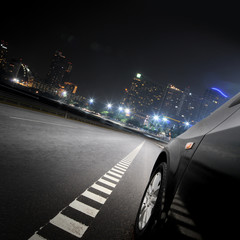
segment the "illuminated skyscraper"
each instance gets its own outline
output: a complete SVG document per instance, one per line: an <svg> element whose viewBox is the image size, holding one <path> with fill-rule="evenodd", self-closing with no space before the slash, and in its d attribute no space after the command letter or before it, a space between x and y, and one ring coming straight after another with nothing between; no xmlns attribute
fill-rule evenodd
<svg viewBox="0 0 240 240"><path fill-rule="evenodd" d="M198 119L199 121L211 114L214 111L227 101L229 100L229 97L219 89L217 88L212 88L206 90L203 97L201 98L201 102L199 110Z"/></svg>
<svg viewBox="0 0 240 240"><path fill-rule="evenodd" d="M179 115L179 114L181 110L181 105L180 107L181 100L183 96L184 92L173 85L169 83L165 90L163 100L162 98L162 102L160 110L162 114L173 118Z"/></svg>
<svg viewBox="0 0 240 240"><path fill-rule="evenodd" d="M129 107L135 114L139 114L146 115L152 114L158 112L161 103L163 92L163 88L161 85L154 82L148 79L139 73L132 79L131 85L129 89L125 89L125 94L123 102L124 105Z"/></svg>
<svg viewBox="0 0 240 240"><path fill-rule="evenodd" d="M185 90L183 91L171 84L168 84L165 91L160 110L161 114L162 114L168 117L173 118L181 122L191 122L193 125L197 118L197 112L199 108L199 98L196 94L191 93L190 88L185 88Z"/></svg>
<svg viewBox="0 0 240 240"><path fill-rule="evenodd" d="M53 87L59 87L59 85L61 85L65 82L69 82L70 75L72 68L72 64L66 57L62 55L62 52L58 51L56 51L52 59L48 73L46 79L46 83L52 86Z"/></svg>

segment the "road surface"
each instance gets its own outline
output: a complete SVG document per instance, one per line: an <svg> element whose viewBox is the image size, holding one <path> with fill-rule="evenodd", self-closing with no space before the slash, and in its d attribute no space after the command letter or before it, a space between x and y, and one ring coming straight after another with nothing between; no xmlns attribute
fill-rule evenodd
<svg viewBox="0 0 240 240"><path fill-rule="evenodd" d="M58 117L52 115L6 105L0 104L0 174L1 178L0 187L0 239L44 239L55 240L62 239L66 240L71 239L133 239L133 225L138 207L153 165L161 149L155 142L130 133L126 133Z"/></svg>

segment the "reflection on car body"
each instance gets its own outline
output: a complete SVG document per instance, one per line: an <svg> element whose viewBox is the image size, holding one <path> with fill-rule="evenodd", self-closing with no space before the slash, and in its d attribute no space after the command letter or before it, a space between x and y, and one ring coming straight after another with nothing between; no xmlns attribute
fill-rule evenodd
<svg viewBox="0 0 240 240"><path fill-rule="evenodd" d="M160 154L153 168L151 176L140 205L136 219L135 228L135 235L137 239L142 239L146 238L155 231L158 230L158 234L162 234L159 230L164 224L170 212L177 221L182 223L178 228L194 239L212 239L225 238L232 239L238 236L238 221L240 197L238 192L240 185L240 93L239 93L209 116L169 143Z"/></svg>

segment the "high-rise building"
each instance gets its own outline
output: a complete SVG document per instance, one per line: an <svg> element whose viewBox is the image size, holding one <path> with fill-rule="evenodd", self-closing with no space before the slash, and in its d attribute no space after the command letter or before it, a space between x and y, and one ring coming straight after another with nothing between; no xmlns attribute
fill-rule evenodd
<svg viewBox="0 0 240 240"><path fill-rule="evenodd" d="M199 121L211 114L214 111L227 101L229 100L229 97L219 89L214 87L210 89L208 89L206 90L203 97L202 96L201 101L198 115L198 119Z"/></svg>
<svg viewBox="0 0 240 240"><path fill-rule="evenodd" d="M142 74L138 73L133 79L131 83L131 85L129 89L125 89L125 93L123 101L123 104L131 109L131 111L135 113L136 114L149 115L158 112L160 107L161 102L163 93L163 87L159 84L158 84L143 76Z"/></svg>
<svg viewBox="0 0 240 240"><path fill-rule="evenodd" d="M160 110L161 114L170 118L176 119L177 121L184 122L188 122L194 124L197 118L197 112L199 108L199 99L197 95L193 94L190 90L190 88L185 88L185 90L183 91L171 84L168 84L165 90L165 91Z"/></svg>
<svg viewBox="0 0 240 240"><path fill-rule="evenodd" d="M199 108L200 104L200 100L198 96L190 91L190 88L185 88L181 99L179 108L176 114L178 119L182 122L187 122L191 124L191 125L196 123L197 119L197 115Z"/></svg>
<svg viewBox="0 0 240 240"><path fill-rule="evenodd" d="M5 72L7 67L7 61L8 49L7 45L8 46L7 42L6 42L2 40L1 39L0 50L0 69L4 70Z"/></svg>
<svg viewBox="0 0 240 240"><path fill-rule="evenodd" d="M160 112L164 115L168 116L172 118L176 118L180 114L182 106L181 106L182 101L181 101L183 97L184 91L183 91L171 84L168 84L165 90L161 105L160 110Z"/></svg>
<svg viewBox="0 0 240 240"><path fill-rule="evenodd" d="M59 85L61 85L65 82L69 82L70 75L72 68L72 63L64 56L63 56L62 52L58 51L56 51L52 59L49 70L47 74L46 81L46 83L52 86L53 87L59 87Z"/></svg>

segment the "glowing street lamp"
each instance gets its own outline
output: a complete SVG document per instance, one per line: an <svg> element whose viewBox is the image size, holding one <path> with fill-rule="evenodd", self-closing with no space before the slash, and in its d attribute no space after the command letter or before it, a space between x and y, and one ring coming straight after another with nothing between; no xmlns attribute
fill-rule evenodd
<svg viewBox="0 0 240 240"><path fill-rule="evenodd" d="M131 109L127 108L125 110L126 115L129 115L130 114L130 110Z"/></svg>
<svg viewBox="0 0 240 240"><path fill-rule="evenodd" d="M67 97L67 91L63 91L62 94L63 97Z"/></svg>
<svg viewBox="0 0 240 240"><path fill-rule="evenodd" d="M123 111L123 107L120 106L118 109L120 113L121 112Z"/></svg>
<svg viewBox="0 0 240 240"><path fill-rule="evenodd" d="M165 117L163 117L162 120L163 122L167 122L169 120Z"/></svg>
<svg viewBox="0 0 240 240"><path fill-rule="evenodd" d="M90 100L89 98L89 103L92 104L94 103L94 99L92 97Z"/></svg>
<svg viewBox="0 0 240 240"><path fill-rule="evenodd" d="M19 79L15 78L14 78L11 80L15 83L19 83Z"/></svg>
<svg viewBox="0 0 240 240"><path fill-rule="evenodd" d="M111 109L112 108L112 104L110 103L107 104L107 109Z"/></svg>
<svg viewBox="0 0 240 240"><path fill-rule="evenodd" d="M191 124L188 122L183 123L186 125L184 126L189 126Z"/></svg>
<svg viewBox="0 0 240 240"><path fill-rule="evenodd" d="M156 122L157 121L159 120L159 116L158 115L154 115L153 118Z"/></svg>

